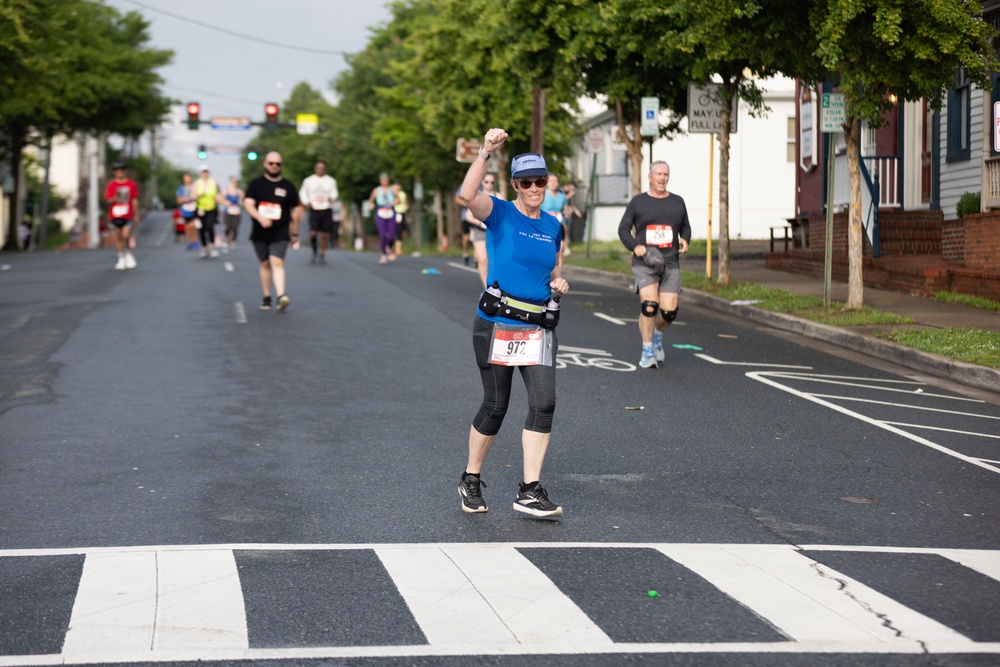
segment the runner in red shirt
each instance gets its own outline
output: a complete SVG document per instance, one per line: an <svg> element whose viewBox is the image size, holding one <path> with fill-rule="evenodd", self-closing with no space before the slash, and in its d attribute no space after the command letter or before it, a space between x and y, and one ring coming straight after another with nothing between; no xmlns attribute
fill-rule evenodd
<svg viewBox="0 0 1000 667"><path fill-rule="evenodd" d="M124 161L113 163L114 177L107 185L104 196L109 208L109 223L113 233L118 257L115 270L135 269L136 262L129 248L129 240L133 226L138 224L139 220L138 201L139 193L137 184L132 180L126 177Z"/></svg>

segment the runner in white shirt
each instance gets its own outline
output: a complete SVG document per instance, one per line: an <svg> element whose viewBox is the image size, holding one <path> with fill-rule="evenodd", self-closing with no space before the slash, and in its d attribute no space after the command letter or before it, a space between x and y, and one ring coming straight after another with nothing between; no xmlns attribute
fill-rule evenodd
<svg viewBox="0 0 1000 667"><path fill-rule="evenodd" d="M305 179L300 190L300 202L309 209L310 241L313 253L311 263L326 264L325 254L331 236L334 232L333 205L339 196L336 180L327 174L327 163L319 159L314 166L314 174Z"/></svg>

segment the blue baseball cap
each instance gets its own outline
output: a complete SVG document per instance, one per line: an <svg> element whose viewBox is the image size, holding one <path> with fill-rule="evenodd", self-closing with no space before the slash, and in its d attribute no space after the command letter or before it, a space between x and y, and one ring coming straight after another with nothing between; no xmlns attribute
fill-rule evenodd
<svg viewBox="0 0 1000 667"><path fill-rule="evenodd" d="M541 155L533 153L527 153L513 157L511 165L511 177L515 178L539 176L547 176L549 173L544 159Z"/></svg>

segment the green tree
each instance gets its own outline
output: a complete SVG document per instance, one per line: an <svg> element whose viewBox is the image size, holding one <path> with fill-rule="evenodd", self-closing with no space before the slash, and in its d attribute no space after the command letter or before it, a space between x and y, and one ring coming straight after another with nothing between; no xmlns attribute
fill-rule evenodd
<svg viewBox="0 0 1000 667"><path fill-rule="evenodd" d="M170 62L171 52L146 48L148 23L135 11L124 14L95 0L6 0L0 10L0 24L5 30L0 51L0 80L5 88L0 100L0 139L4 158L10 162L12 174L18 174L22 151L30 140L46 140L56 133L105 132L135 135L160 122L169 108L169 100L159 94L161 80L154 70ZM8 234L8 247L13 236Z"/></svg>
<svg viewBox="0 0 1000 667"><path fill-rule="evenodd" d="M893 105L888 96L893 95L904 102L927 98L934 109L940 108L945 90L954 79L958 70L963 68L971 81L984 88L988 83L991 71L998 68L991 41L997 32L981 19L982 7L976 0L812 0L811 21L818 40L816 53L844 95L847 105L847 121L843 124L847 149L850 189L849 226L849 270L848 293L845 309L863 308L861 183L859 142L862 120L874 127L883 126ZM802 79L795 67L786 71Z"/></svg>
<svg viewBox="0 0 1000 667"><path fill-rule="evenodd" d="M679 32L666 32L660 40L663 45L679 43L680 48L691 55L690 78L698 83L721 79L720 95L722 106L721 128L719 134L719 179L720 187L718 284L724 285L731 283L729 231L729 195L730 123L735 100L742 100L753 116L768 113L758 81L795 67L800 74L817 76L820 71L818 60L812 55L814 37L809 22L809 4L800 0L720 0L708 3L698 0L677 0L669 12L675 19L673 25L684 26Z"/></svg>
<svg viewBox="0 0 1000 667"><path fill-rule="evenodd" d="M629 190L632 197L642 191L641 176L643 138L640 134L642 97L658 97L661 108L667 109L668 123L660 129L660 136L669 136L677 132L686 106L686 87L690 79L691 55L680 50L678 40L664 40L665 35L678 33L682 28L663 0L610 0L592 4L588 12L579 13L576 33L567 48L567 60L581 75L588 95L607 99L609 107L615 109L618 126L618 139L626 146L630 173Z"/></svg>

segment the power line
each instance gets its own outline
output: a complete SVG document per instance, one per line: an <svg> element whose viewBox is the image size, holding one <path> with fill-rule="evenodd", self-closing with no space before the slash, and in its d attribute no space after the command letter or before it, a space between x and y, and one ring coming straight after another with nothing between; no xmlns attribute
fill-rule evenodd
<svg viewBox="0 0 1000 667"><path fill-rule="evenodd" d="M124 1L147 10L208 29L258 43L279 48L326 55L335 55L346 56L351 54L341 50L326 50L281 43L263 39L253 36L225 29L218 26L196 20L186 16L176 14L133 0L124 0Z"/></svg>
<svg viewBox="0 0 1000 667"><path fill-rule="evenodd" d="M241 98L227 96L202 90L165 85L163 88L167 90L172 90L182 92L193 93L202 96L215 98L228 101L253 105L259 105L264 103L259 100L249 100Z"/></svg>

